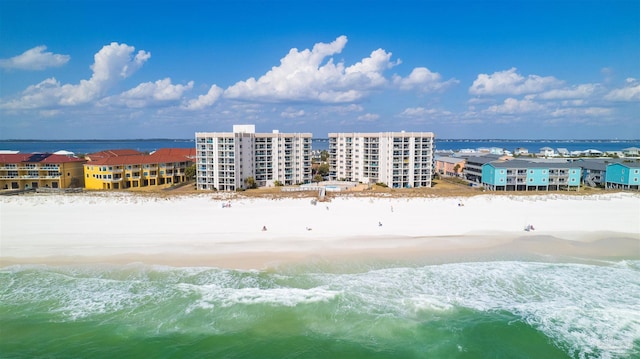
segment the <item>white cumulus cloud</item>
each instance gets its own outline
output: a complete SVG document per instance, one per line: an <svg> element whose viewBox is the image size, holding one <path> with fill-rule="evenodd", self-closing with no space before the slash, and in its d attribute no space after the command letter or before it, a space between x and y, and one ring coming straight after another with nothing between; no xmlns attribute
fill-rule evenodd
<svg viewBox="0 0 640 359"><path fill-rule="evenodd" d="M596 107L578 108L560 108L555 110L550 113L551 116L558 117L564 117L587 116L603 116L612 114L613 110L609 108Z"/></svg>
<svg viewBox="0 0 640 359"><path fill-rule="evenodd" d="M305 111L301 109L300 110L296 110L290 107L285 110L281 112L280 117L285 118L291 119L305 116Z"/></svg>
<svg viewBox="0 0 640 359"><path fill-rule="evenodd" d="M407 108L400 113L399 116L404 117L421 117L430 114L430 111L431 112L435 110L428 109L421 107L417 107L413 108Z"/></svg>
<svg viewBox="0 0 640 359"><path fill-rule="evenodd" d="M530 75L525 77L517 73L516 67L511 69L494 73L490 75L486 74L479 74L469 89L469 94L480 95L496 95L500 94L509 95L515 95L540 92L562 85L561 81L552 76L543 77L536 75Z"/></svg>
<svg viewBox="0 0 640 359"><path fill-rule="evenodd" d="M8 59L0 59L0 67L8 69L33 70L42 70L51 67L58 67L67 63L70 59L70 55L55 54L51 52L44 52L48 48L45 46L38 46L24 52L24 53Z"/></svg>
<svg viewBox="0 0 640 359"><path fill-rule="evenodd" d="M193 81L190 81L187 85L173 84L170 78L167 78L153 82L142 83L135 87L118 95L107 98L101 101L101 104L121 105L126 107L137 108L146 107L155 103L161 103L169 101L175 101L182 98L183 93L193 88Z"/></svg>
<svg viewBox="0 0 640 359"><path fill-rule="evenodd" d="M140 50L134 55L135 47L113 42L109 45L104 46L99 52L94 55L94 63L91 67L93 74L89 80L81 80L79 84L66 84L62 85L54 78L47 79L36 85L29 86L18 98L1 104L0 108L15 109L23 109L47 107L56 105L71 106L87 103L96 99L101 96L118 81L128 77L140 68L150 57L150 53Z"/></svg>
<svg viewBox="0 0 640 359"><path fill-rule="evenodd" d="M582 84L569 88L557 89L553 89L536 95L537 98L542 99L548 100L567 99L582 99L590 97L598 89L598 85L594 84Z"/></svg>
<svg viewBox="0 0 640 359"><path fill-rule="evenodd" d="M624 88L615 89L611 91L605 95L604 99L610 101L619 101L623 102L640 101L640 84L635 78L629 78L626 80L627 86L623 87Z"/></svg>
<svg viewBox="0 0 640 359"><path fill-rule="evenodd" d="M443 90L452 85L459 83L459 81L455 79L450 79L446 81L442 81L442 76L436 72L431 72L427 67L418 67L413 69L409 76L403 78L395 74L393 78L393 83L401 89L404 90L417 90L424 93Z"/></svg>
<svg viewBox="0 0 640 359"><path fill-rule="evenodd" d="M372 122L377 120L381 117L377 114L367 113L357 117L357 120L364 122Z"/></svg>
<svg viewBox="0 0 640 359"><path fill-rule="evenodd" d="M368 95L370 91L385 85L387 81L382 72L400 63L391 61L392 54L380 49L373 51L369 57L365 58L351 66L346 67L342 62L335 63L331 56L340 53L348 41L346 36L341 36L331 43L316 43L312 50L307 49L300 51L294 48L281 60L279 66L275 66L269 71L258 79L252 78L238 82L225 90L224 97L231 99L264 102L284 102L289 101L331 103L346 103L359 100Z"/></svg>
<svg viewBox="0 0 640 359"><path fill-rule="evenodd" d="M517 114L528 113L536 111L542 111L546 107L527 98L520 100L513 98L506 98L502 104L490 106L485 112L499 114Z"/></svg>
<svg viewBox="0 0 640 359"><path fill-rule="evenodd" d="M216 85L212 85L207 93L208 94L198 96L196 99L189 100L187 104L182 107L191 110L200 110L211 106L216 103L223 93L222 89Z"/></svg>

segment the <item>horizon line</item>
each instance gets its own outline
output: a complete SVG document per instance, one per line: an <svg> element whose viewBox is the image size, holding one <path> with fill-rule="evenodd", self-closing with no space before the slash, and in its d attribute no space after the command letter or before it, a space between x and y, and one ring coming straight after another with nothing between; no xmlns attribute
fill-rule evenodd
<svg viewBox="0 0 640 359"><path fill-rule="evenodd" d="M558 138L554 139L550 138L517 138L513 139L509 138L440 138L434 137L434 140L441 141L472 141L487 142L491 141L518 142L532 141L541 142L569 142L573 141L586 142L614 142L612 141L629 142L640 141L640 138L636 139L621 139L617 138L603 139L588 138L584 139L572 138L574 139L562 139ZM89 141L102 142L112 142L121 141L125 142L146 141L167 141L194 142L195 138L160 138L123 138L105 139L89 138L83 139L79 138L71 139L34 139L36 138L20 139L16 138L12 139L0 139L0 142L85 142ZM312 137L312 140L329 140L329 137Z"/></svg>

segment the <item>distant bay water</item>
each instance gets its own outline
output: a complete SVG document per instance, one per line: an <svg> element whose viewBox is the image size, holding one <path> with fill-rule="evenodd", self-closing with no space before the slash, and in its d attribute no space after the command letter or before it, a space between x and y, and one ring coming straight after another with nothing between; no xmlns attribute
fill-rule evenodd
<svg viewBox="0 0 640 359"><path fill-rule="evenodd" d="M23 153L42 152L53 152L64 150L80 154L90 153L113 149L132 149L144 152L150 152L162 148L190 148L195 146L195 141L191 139L133 139L129 140L0 140L0 151L5 150L19 151ZM486 148L495 147L513 151L517 148L525 148L532 152L537 152L543 147L550 147L554 149L564 148L570 151L582 151L592 149L603 151L618 151L631 147L640 147L640 139L636 140L513 140L495 139L491 140L465 139L435 139L436 150L453 150ZM317 150L327 150L329 146L328 139L317 138L312 141L312 149Z"/></svg>

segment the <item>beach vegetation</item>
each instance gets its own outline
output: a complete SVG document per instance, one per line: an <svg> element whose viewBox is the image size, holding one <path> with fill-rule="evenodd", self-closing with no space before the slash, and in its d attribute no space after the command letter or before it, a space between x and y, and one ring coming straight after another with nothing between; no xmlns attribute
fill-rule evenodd
<svg viewBox="0 0 640 359"><path fill-rule="evenodd" d="M328 163L323 163L318 166L317 172L320 176L324 177L328 175L330 171L330 167Z"/></svg>
<svg viewBox="0 0 640 359"><path fill-rule="evenodd" d="M187 180L192 180L195 178L196 172L196 165L195 163L185 168L185 176Z"/></svg>
<svg viewBox="0 0 640 359"><path fill-rule="evenodd" d="M246 188L253 189L258 188L258 185L253 176L248 176L250 177L245 178L244 183L246 187Z"/></svg>
<svg viewBox="0 0 640 359"><path fill-rule="evenodd" d="M313 178L313 182L319 182L323 181L323 176L319 174L315 174Z"/></svg>

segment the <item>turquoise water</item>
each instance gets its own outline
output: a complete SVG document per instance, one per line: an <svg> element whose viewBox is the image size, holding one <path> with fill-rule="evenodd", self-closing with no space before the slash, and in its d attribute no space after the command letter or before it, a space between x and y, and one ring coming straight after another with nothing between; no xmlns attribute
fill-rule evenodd
<svg viewBox="0 0 640 359"><path fill-rule="evenodd" d="M291 266L265 271L242 271L211 268L181 268L135 264L120 266L94 265L70 266L14 266L0 269L0 356L4 358L103 358L126 357L163 358L625 358L640 358L640 260L575 263L505 261L427 265L379 264L346 266L320 263Z"/></svg>

